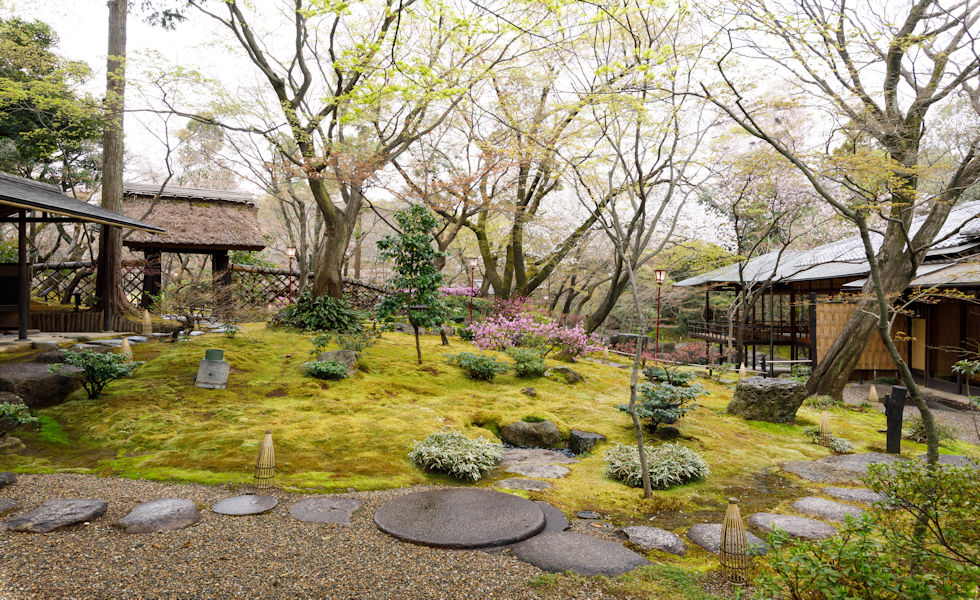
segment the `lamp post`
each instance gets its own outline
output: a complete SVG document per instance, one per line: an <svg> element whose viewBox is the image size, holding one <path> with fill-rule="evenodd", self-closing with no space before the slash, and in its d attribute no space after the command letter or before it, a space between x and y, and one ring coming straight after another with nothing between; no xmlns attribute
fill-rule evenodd
<svg viewBox="0 0 980 600"><path fill-rule="evenodd" d="M661 294L662 284L664 283L666 275L666 270L659 269L655 271L655 279L658 287L657 302L657 315L656 328L655 351L654 359L659 360L659 333L660 323L661 301Z"/></svg>
<svg viewBox="0 0 980 600"><path fill-rule="evenodd" d="M289 260L289 269L288 292L288 303L292 305L292 283L293 279L292 262L296 254L296 247L291 245L286 247L286 253Z"/></svg>
<svg viewBox="0 0 980 600"><path fill-rule="evenodd" d="M473 293L475 281L474 276L476 267L478 266L478 259L474 257L471 257L468 262L471 273L471 282L469 298L469 324L472 324L473 304Z"/></svg>

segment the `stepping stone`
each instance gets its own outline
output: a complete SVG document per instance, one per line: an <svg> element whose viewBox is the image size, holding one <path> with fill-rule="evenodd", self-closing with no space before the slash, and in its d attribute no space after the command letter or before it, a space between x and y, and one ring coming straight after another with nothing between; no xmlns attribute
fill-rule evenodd
<svg viewBox="0 0 980 600"><path fill-rule="evenodd" d="M837 529L831 525L817 520L796 516L771 513L756 513L748 516L748 524L757 529L767 533L775 529L783 531L792 537L811 540L823 539L837 534Z"/></svg>
<svg viewBox="0 0 980 600"><path fill-rule="evenodd" d="M552 488L552 484L544 481L529 479L510 478L497 481L493 484L495 488L520 490L529 491L539 491Z"/></svg>
<svg viewBox="0 0 980 600"><path fill-rule="evenodd" d="M976 469L980 469L980 459L977 459L962 455L940 455L938 460L939 464L952 466L967 467L972 467ZM927 456L923 454L917 457L924 462L927 460Z"/></svg>
<svg viewBox="0 0 980 600"><path fill-rule="evenodd" d="M59 528L93 520L107 511L107 502L96 499L57 499L45 502L38 508L33 511L12 517L3 521L3 526L6 530L39 533L47 533Z"/></svg>
<svg viewBox="0 0 980 600"><path fill-rule="evenodd" d="M782 470L795 475L807 481L822 483L859 483L859 476L856 472L817 462L811 461L790 461L782 465Z"/></svg>
<svg viewBox="0 0 980 600"><path fill-rule="evenodd" d="M566 466L546 464L545 465L533 464L518 464L507 468L506 471L508 473L538 478L553 479L562 478L568 475L570 471Z"/></svg>
<svg viewBox="0 0 980 600"><path fill-rule="evenodd" d="M570 524L564 512L549 503L542 501L533 501L542 511L545 517L545 527L540 534L564 531L570 528Z"/></svg>
<svg viewBox="0 0 980 600"><path fill-rule="evenodd" d="M160 499L137 505L123 518L115 524L126 533L134 534L178 530L189 526L200 521L201 516L197 506L194 502L184 499Z"/></svg>
<svg viewBox="0 0 980 600"><path fill-rule="evenodd" d="M848 516L854 519L860 519L865 512L859 508L846 504L818 497L812 496L800 499L792 503L792 508L809 516L830 521L844 522Z"/></svg>
<svg viewBox="0 0 980 600"><path fill-rule="evenodd" d="M580 511L575 514L578 518L590 520L597 520L602 518L600 514L594 511Z"/></svg>
<svg viewBox="0 0 980 600"><path fill-rule="evenodd" d="M683 540L675 534L660 528L645 526L630 526L622 529L628 540L645 550L657 550L681 556L686 555L687 547Z"/></svg>
<svg viewBox="0 0 980 600"><path fill-rule="evenodd" d="M867 504L872 504L880 502L884 502L888 499L883 495L866 488L854 488L826 487L821 491L824 493L842 500Z"/></svg>
<svg viewBox="0 0 980 600"><path fill-rule="evenodd" d="M722 524L714 523L710 524L696 524L690 527L686 535L688 539L709 552L718 555L720 551L721 542ZM769 551L770 547L766 542L750 532L746 531L746 541L749 548L749 553L753 555L764 555Z"/></svg>
<svg viewBox="0 0 980 600"><path fill-rule="evenodd" d="M515 545L513 549L514 555L518 558L548 572L558 572L571 571L584 576L604 575L615 576L651 564L647 559L617 543L590 536L568 532L553 532L539 535Z"/></svg>
<svg viewBox="0 0 980 600"><path fill-rule="evenodd" d="M0 489L1 489L16 482L17 479L15 474L11 472L2 472L0 475Z"/></svg>
<svg viewBox="0 0 980 600"><path fill-rule="evenodd" d="M455 488L418 492L399 496L385 503L375 514L374 520L380 530L399 539L423 545L452 548L474 548L503 545L527 539L543 530L546 524L544 514L540 507L531 501L509 494L476 488Z"/></svg>
<svg viewBox="0 0 980 600"><path fill-rule="evenodd" d="M16 509L19 505L19 502L8 498L0 498L0 515L2 515Z"/></svg>
<svg viewBox="0 0 980 600"><path fill-rule="evenodd" d="M144 343L148 341L148 337L137 335L132 336L128 336L127 338L129 342L133 344L137 344Z"/></svg>
<svg viewBox="0 0 980 600"><path fill-rule="evenodd" d="M88 344L101 346L113 348L118 348L122 345L122 340L118 338L114 338L112 339L104 339L94 340L88 343Z"/></svg>
<svg viewBox="0 0 980 600"><path fill-rule="evenodd" d="M591 451L594 446L599 442L604 442L607 438L603 435L596 433L573 429L570 431L569 444L569 449L576 454L582 454Z"/></svg>
<svg viewBox="0 0 980 600"><path fill-rule="evenodd" d="M897 455L874 452L869 453L850 454L831 456L820 459L815 462L850 471L863 475L867 473L868 467L872 464L879 464L884 463L889 464L905 460L907 460Z"/></svg>
<svg viewBox="0 0 980 600"><path fill-rule="evenodd" d="M192 337L200 336L205 334L206 332L198 330L193 330L195 331L191 331L189 335Z"/></svg>
<svg viewBox="0 0 980 600"><path fill-rule="evenodd" d="M216 513L235 516L239 516L259 514L269 511L276 507L279 501L274 497L266 495L260 495L248 494L225 499L215 504L210 508Z"/></svg>
<svg viewBox="0 0 980 600"><path fill-rule="evenodd" d="M302 500L292 505L290 509L290 515L295 519L306 522L341 524L350 524L350 519L353 513L363 504L362 500L346 498L310 498Z"/></svg>
<svg viewBox="0 0 980 600"><path fill-rule="evenodd" d="M544 449L511 449L505 451L501 459L501 465L507 466L527 464L544 465L556 465L575 464L579 462L577 459L571 458L560 452Z"/></svg>

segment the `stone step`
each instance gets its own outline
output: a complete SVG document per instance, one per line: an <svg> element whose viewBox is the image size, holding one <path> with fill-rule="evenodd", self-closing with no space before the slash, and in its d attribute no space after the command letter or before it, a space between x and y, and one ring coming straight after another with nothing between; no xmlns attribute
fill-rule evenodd
<svg viewBox="0 0 980 600"><path fill-rule="evenodd" d="M514 545L513 552L516 557L546 571L556 573L571 571L584 576L592 576L599 575L614 576L651 564L647 559L620 544L591 536L567 532L552 532L539 535Z"/></svg>
<svg viewBox="0 0 980 600"><path fill-rule="evenodd" d="M823 539L837 534L837 529L831 525L814 519L803 517L773 513L756 513L748 516L748 524L759 531L767 534L776 529L783 531L792 537L811 540Z"/></svg>
<svg viewBox="0 0 980 600"><path fill-rule="evenodd" d="M855 519L859 519L864 515L864 511L859 508L846 504L814 496L810 496L798 500L792 503L792 508L797 511L815 518L839 522L843 522L849 517Z"/></svg>

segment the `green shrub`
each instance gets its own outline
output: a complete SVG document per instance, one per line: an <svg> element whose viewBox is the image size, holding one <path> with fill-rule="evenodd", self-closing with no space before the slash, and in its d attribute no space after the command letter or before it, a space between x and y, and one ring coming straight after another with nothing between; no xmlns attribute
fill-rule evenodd
<svg viewBox="0 0 980 600"><path fill-rule="evenodd" d="M454 364L463 368L471 379L492 382L497 375L508 371L511 367L506 363L498 360L491 356L482 355L477 355L468 352L465 352L454 355L447 355L447 363Z"/></svg>
<svg viewBox="0 0 980 600"><path fill-rule="evenodd" d="M480 437L474 440L455 432L434 434L421 441L415 442L408 458L416 467L428 471L444 473L461 480L476 481L493 469L503 455L503 446Z"/></svg>
<svg viewBox="0 0 980 600"><path fill-rule="evenodd" d="M790 374L790 378L802 384L806 384L810 377L812 372L812 366L801 364L796 364L791 367Z"/></svg>
<svg viewBox="0 0 980 600"><path fill-rule="evenodd" d="M380 334L374 331L362 329L352 332L328 332L318 334L311 339L313 346L312 355L317 356L325 350L332 343L336 343L341 349L354 351L359 353L375 344Z"/></svg>
<svg viewBox="0 0 980 600"><path fill-rule="evenodd" d="M530 423L534 423L543 422L547 420L543 417L535 415L527 415L522 417L522 421Z"/></svg>
<svg viewBox="0 0 980 600"><path fill-rule="evenodd" d="M847 439L834 436L831 436L826 445L836 454L849 454L854 452L854 444Z"/></svg>
<svg viewBox="0 0 980 600"><path fill-rule="evenodd" d="M926 432L921 416L911 416L905 420L903 431L903 437L908 440L920 443L926 443ZM935 428L940 444L944 445L957 439L957 432L956 428L946 424L935 422Z"/></svg>
<svg viewBox="0 0 980 600"><path fill-rule="evenodd" d="M307 375L320 379L329 380L339 380L347 377L347 366L333 361L311 361L301 365Z"/></svg>
<svg viewBox="0 0 980 600"><path fill-rule="evenodd" d="M685 371L681 371L677 369L668 369L660 367L650 367L643 370L643 374L650 382L663 382L674 386L683 387L688 385L695 377L694 372Z"/></svg>
<svg viewBox="0 0 980 600"><path fill-rule="evenodd" d="M0 437L5 436L8 432L21 426L38 422L38 418L31 415L26 405L20 403L0 402Z"/></svg>
<svg viewBox="0 0 980 600"><path fill-rule="evenodd" d="M523 378L534 378L541 377L547 368L539 351L529 348L511 347L506 352L514 361L513 367L517 376Z"/></svg>
<svg viewBox="0 0 980 600"><path fill-rule="evenodd" d="M471 342L474 338L474 333L469 326L456 326L455 331L456 335L463 341Z"/></svg>
<svg viewBox="0 0 980 600"><path fill-rule="evenodd" d="M665 489L709 476L710 470L702 457L692 450L679 444L664 444L653 448L647 447L646 454L651 486L657 489ZM632 487L642 487L642 472L640 466L638 448L634 445L618 444L604 453L607 463L605 473L612 478L623 482Z"/></svg>
<svg viewBox="0 0 980 600"><path fill-rule="evenodd" d="M234 339L240 330L238 323L227 319L224 328L224 336L230 339Z"/></svg>
<svg viewBox="0 0 980 600"><path fill-rule="evenodd" d="M131 361L128 354L110 353L96 353L89 350L78 352L64 350L65 363L72 366L79 367L81 371L62 371L62 364L51 365L48 369L51 373L72 377L81 381L90 399L98 398L108 383L119 378L129 376L142 362Z"/></svg>
<svg viewBox="0 0 980 600"><path fill-rule="evenodd" d="M803 402L803 406L815 408L831 408L843 406L843 401L834 398L828 395L814 395L806 398Z"/></svg>
<svg viewBox="0 0 980 600"><path fill-rule="evenodd" d="M680 387L665 383L655 386L648 383L644 383L639 386L638 390L641 396L636 405L636 413L641 418L650 419L650 429L655 432L659 424L673 424L686 413L699 407L694 401L700 397L706 395L706 391L701 385L695 385L688 387ZM623 412L629 413L629 404L619 404L618 409Z"/></svg>
<svg viewBox="0 0 980 600"><path fill-rule="evenodd" d="M361 322L363 315L353 309L345 299L337 299L326 295L317 297L313 295L312 291L307 290L299 297L294 305L286 307L270 320L270 325L280 325L294 327L305 330L326 331L346 333L352 333L362 330Z"/></svg>

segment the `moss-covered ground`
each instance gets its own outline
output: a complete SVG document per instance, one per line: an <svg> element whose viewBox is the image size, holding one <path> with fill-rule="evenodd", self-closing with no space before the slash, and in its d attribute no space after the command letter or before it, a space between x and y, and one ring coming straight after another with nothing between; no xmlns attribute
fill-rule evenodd
<svg viewBox="0 0 980 600"><path fill-rule="evenodd" d="M612 442L632 443L631 419L615 407L628 399L629 370L584 360L572 366L587 378L575 385L543 378L527 381L506 373L492 383L468 380L459 368L445 364L444 353L475 350L457 339L444 348L436 335L422 338L424 365L416 364L413 336L387 332L362 358L363 371L343 381L327 382L304 376L300 365L311 358L309 335L249 324L233 339L211 334L180 343L154 342L134 346L135 359L145 361L132 378L111 383L101 399L89 400L81 390L63 404L39 411L40 426L14 433L29 445L26 454L0 456L0 470L35 472L69 471L126 477L219 484L250 483L259 443L266 428L274 432L279 486L295 491L368 490L428 483L448 483L447 478L418 471L406 458L413 442L438 431L459 431L469 436L495 437L501 425L530 416L552 420L566 437L572 427L602 433ZM824 457L830 452L802 437L803 426L816 425L820 411L802 408L794 425L746 421L724 413L733 388L730 382L699 380L710 392L700 408L680 420L681 442L702 453L713 473L706 480L654 493L653 500L603 475L602 445L572 468L570 476L554 482L554 488L529 496L550 502L566 511L597 510L618 526L646 523L675 530L694 522L719 519L729 496L741 497L743 514L785 507L792 500L818 489L772 469L783 461ZM610 590L627 596L709 598L697 581L717 563L696 547L683 559L651 552L656 568L607 582ZM831 410L836 435L853 441L858 452L882 449L884 417L879 413L840 408ZM227 390L195 388L194 375L206 348L221 348L232 367ZM944 452L976 454L975 446L956 442ZM922 445L904 442L904 451L911 456L924 452ZM546 577L535 583L543 589L567 584ZM654 592L665 584L680 596L662 596ZM505 474L496 473L475 485L488 486ZM520 392L529 385L537 388L535 398Z"/></svg>

